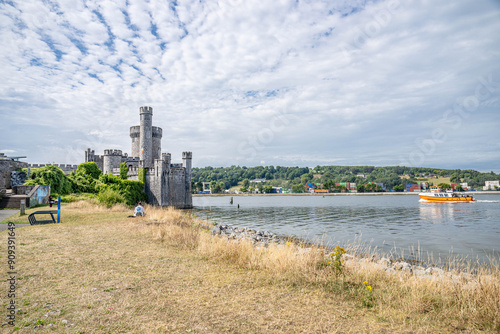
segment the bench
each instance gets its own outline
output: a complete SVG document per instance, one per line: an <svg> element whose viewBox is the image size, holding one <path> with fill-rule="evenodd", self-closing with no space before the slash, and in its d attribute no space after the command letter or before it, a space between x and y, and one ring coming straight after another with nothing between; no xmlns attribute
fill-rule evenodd
<svg viewBox="0 0 500 334"><path fill-rule="evenodd" d="M56 219L55 219L54 215L57 215L57 210L49 210L47 211L37 211L30 214L28 218L30 225L48 224L52 223L56 223ZM37 219L36 215L50 215L51 219L44 219L46 220Z"/></svg>

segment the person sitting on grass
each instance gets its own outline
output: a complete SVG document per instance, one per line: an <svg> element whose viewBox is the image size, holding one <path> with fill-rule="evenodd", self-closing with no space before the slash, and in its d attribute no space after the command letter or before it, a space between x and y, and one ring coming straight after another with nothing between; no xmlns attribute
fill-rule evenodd
<svg viewBox="0 0 500 334"><path fill-rule="evenodd" d="M135 208L134 213L134 217L138 216L137 215L143 216L147 215L146 214L141 202L139 202Z"/></svg>

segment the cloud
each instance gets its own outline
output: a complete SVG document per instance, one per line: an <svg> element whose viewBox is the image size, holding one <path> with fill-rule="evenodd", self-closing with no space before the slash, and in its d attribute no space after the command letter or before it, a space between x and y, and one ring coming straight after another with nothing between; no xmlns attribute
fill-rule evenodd
<svg viewBox="0 0 500 334"><path fill-rule="evenodd" d="M169 2L153 1L30 1L0 4L1 51L0 118L7 125L1 146L24 153L33 162L81 163L87 146L99 152L106 148L118 148L129 152L128 128L138 123L138 108L144 104L154 107L154 124L163 128L163 147L177 158L185 150L193 151L195 165L270 164L307 165L338 163L387 165L410 162L409 155L420 150L419 143L440 129L446 132L446 139L435 143L434 149L416 162L426 166L489 169L499 160L498 110L500 73L499 5L495 1L450 3L443 1L343 1L256 1L222 0ZM489 93L456 129L456 122L442 123L447 111L474 94L478 85L491 74L492 81ZM15 140L18 129L29 129L22 144ZM48 137L63 146L34 145ZM277 117L283 117L285 126L278 126Z"/></svg>

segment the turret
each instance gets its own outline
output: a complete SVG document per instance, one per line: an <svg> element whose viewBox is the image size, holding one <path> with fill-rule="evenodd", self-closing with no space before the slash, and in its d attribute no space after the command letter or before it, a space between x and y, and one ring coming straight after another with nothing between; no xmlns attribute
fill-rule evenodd
<svg viewBox="0 0 500 334"><path fill-rule="evenodd" d="M139 156L142 167L147 168L153 167L153 158L152 125L152 117L153 111L151 107L143 106L145 107L140 107L140 125L139 150L140 148Z"/></svg>
<svg viewBox="0 0 500 334"><path fill-rule="evenodd" d="M106 149L108 150L104 150L103 163L103 174L108 174L113 172L113 168L119 168L121 163L122 151L120 150Z"/></svg>
<svg viewBox="0 0 500 334"><path fill-rule="evenodd" d="M140 142L139 144L140 138L140 126L136 125L138 126L134 126L130 127L130 135L132 144L131 151L131 157L139 157L140 147Z"/></svg>
<svg viewBox="0 0 500 334"><path fill-rule="evenodd" d="M192 152L183 152L182 154L183 166L185 169L185 191L184 196L185 194L183 207L186 208L192 208L192 203L191 184L191 180L192 158Z"/></svg>
<svg viewBox="0 0 500 334"><path fill-rule="evenodd" d="M161 149L162 129L159 127L153 126L152 129L152 148L153 160L156 159L161 159Z"/></svg>

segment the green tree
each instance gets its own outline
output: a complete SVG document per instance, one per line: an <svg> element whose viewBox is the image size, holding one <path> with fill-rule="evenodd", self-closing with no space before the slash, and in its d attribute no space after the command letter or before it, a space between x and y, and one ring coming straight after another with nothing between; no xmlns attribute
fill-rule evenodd
<svg viewBox="0 0 500 334"><path fill-rule="evenodd" d="M242 181L243 183L243 187L248 187L250 186L250 182L248 178L246 178Z"/></svg>
<svg viewBox="0 0 500 334"><path fill-rule="evenodd" d="M365 185L364 185L360 184L362 185L357 185L357 191L363 193L361 192L365 192Z"/></svg>
<svg viewBox="0 0 500 334"><path fill-rule="evenodd" d="M199 192L203 191L203 183L201 181L197 181L199 182L196 182L195 187L198 193Z"/></svg>
<svg viewBox="0 0 500 334"><path fill-rule="evenodd" d="M26 185L51 185L51 192L61 195L69 194L73 191L72 187L72 183L62 170L62 169L54 165L48 165L43 167L32 170L31 175L31 179L25 182Z"/></svg>
<svg viewBox="0 0 500 334"><path fill-rule="evenodd" d="M293 184L291 189L293 193L304 193L305 189L304 185L299 184L295 184L294 186Z"/></svg>
<svg viewBox="0 0 500 334"><path fill-rule="evenodd" d="M452 174L450 178L450 182L453 183L460 183L461 179L459 174L455 172L455 173Z"/></svg>
<svg viewBox="0 0 500 334"><path fill-rule="evenodd" d="M266 193L271 193L273 189L273 186L271 185L264 185L263 188L263 192Z"/></svg>
<svg viewBox="0 0 500 334"><path fill-rule="evenodd" d="M98 179L102 172L98 167L96 163L94 162L86 162L88 163L83 163L77 166L76 174L86 175L90 175L93 179Z"/></svg>
<svg viewBox="0 0 500 334"><path fill-rule="evenodd" d="M400 184L399 185L395 185L393 188L393 190L397 192L401 192L404 191L405 188L404 185Z"/></svg>
<svg viewBox="0 0 500 334"><path fill-rule="evenodd" d="M450 184L445 183L441 183L437 185L439 186L438 187L442 188L443 189L450 189L452 188Z"/></svg>

